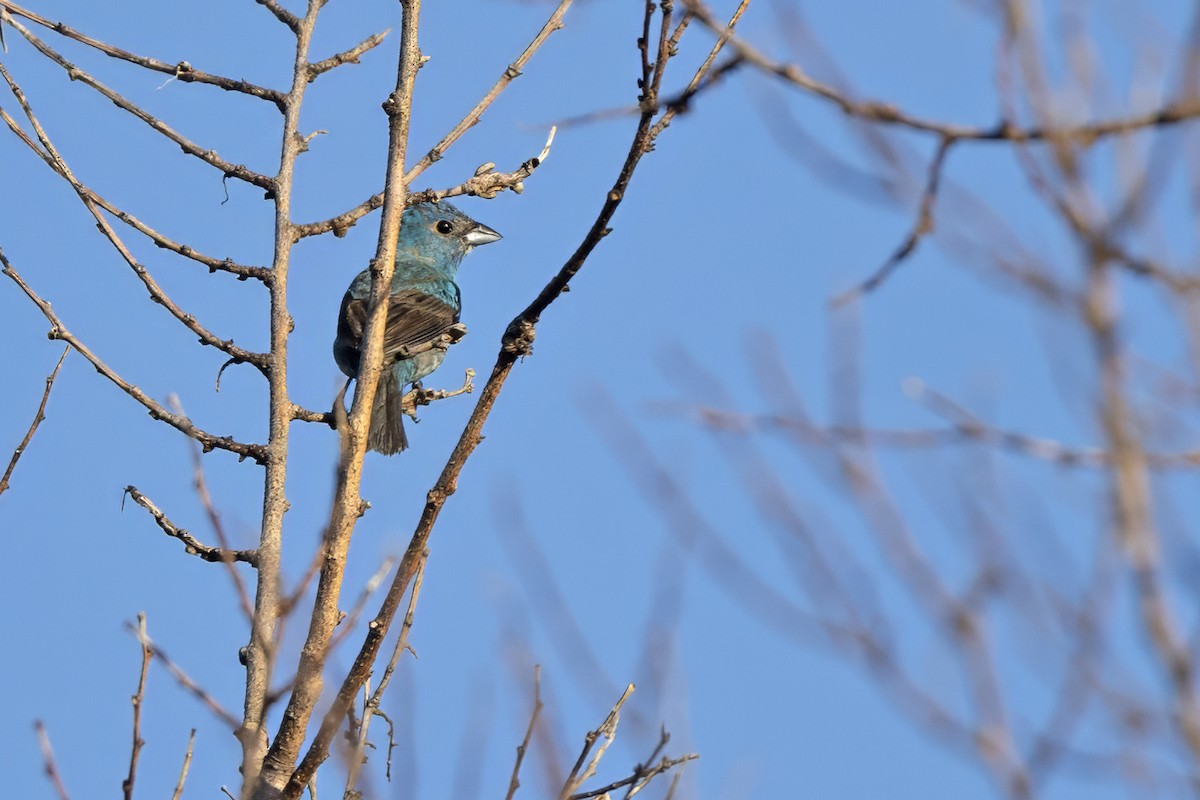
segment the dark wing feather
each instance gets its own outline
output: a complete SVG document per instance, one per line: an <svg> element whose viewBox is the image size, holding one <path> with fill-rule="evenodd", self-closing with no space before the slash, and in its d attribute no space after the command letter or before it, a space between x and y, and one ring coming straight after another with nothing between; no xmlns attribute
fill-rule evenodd
<svg viewBox="0 0 1200 800"><path fill-rule="evenodd" d="M402 347L410 347L432 341L458 322L459 314L457 309L438 298L422 292L408 290L391 295L384 341L385 358L394 357Z"/></svg>
<svg viewBox="0 0 1200 800"><path fill-rule="evenodd" d="M435 339L457 323L459 316L457 309L434 296L413 290L407 290L391 295L384 337L384 362L395 359L400 349L405 346L412 347ZM357 370L358 353L367 319L367 301L352 298L347 294L343 302L335 353L342 351L339 362L346 361L343 370L352 376Z"/></svg>

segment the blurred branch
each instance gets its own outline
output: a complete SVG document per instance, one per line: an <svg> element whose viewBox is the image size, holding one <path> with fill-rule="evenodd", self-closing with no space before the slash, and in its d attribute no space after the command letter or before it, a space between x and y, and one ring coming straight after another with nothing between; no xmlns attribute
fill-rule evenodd
<svg viewBox="0 0 1200 800"><path fill-rule="evenodd" d="M111 57L141 66L149 70L167 74L183 82L209 84L225 90L246 94L270 102L282 111L282 94L276 90L264 88L250 83L208 73L195 69L186 60L173 64L153 58L140 56L93 38L62 23L54 21L30 11L7 0L0 0L0 11L10 12L97 50Z"/></svg>
<svg viewBox="0 0 1200 800"><path fill-rule="evenodd" d="M253 619L253 609L247 588L241 574L235 565L237 558L230 556L231 550L229 540L220 516L209 492L201 453L194 441L189 448L193 469L193 487L205 511L217 540L219 549L238 598L239 604L247 620ZM168 397L168 403L176 413L183 415L184 411L179 397L173 394Z"/></svg>
<svg viewBox="0 0 1200 800"><path fill-rule="evenodd" d="M1190 98L1149 111L1118 118L1074 125L1022 128L1005 119L992 127L980 127L936 121L910 114L891 104L872 100L860 101L849 98L833 87L813 78L797 65L773 60L751 44L736 37L730 37L729 42L746 62L813 95L834 103L846 114L872 122L896 125L954 140L971 140L985 142L1025 142L1049 140L1071 140L1086 148L1101 138L1134 132L1145 128L1169 126L1200 118L1200 98ZM723 34L725 27L700 0L681 0L686 9L714 33Z"/></svg>
<svg viewBox="0 0 1200 800"><path fill-rule="evenodd" d="M33 420L25 435L14 451L8 465L0 479L0 496L9 488L10 480L17 463L27 448L40 424L45 418L44 414L52 387L65 360L71 349L69 344L64 350L52 372L45 380L45 387L39 404Z"/></svg>
<svg viewBox="0 0 1200 800"><path fill-rule="evenodd" d="M35 720L34 725L42 757L44 771L51 783L57 795L60 800L71 800L58 770L48 733L41 719Z"/></svg>

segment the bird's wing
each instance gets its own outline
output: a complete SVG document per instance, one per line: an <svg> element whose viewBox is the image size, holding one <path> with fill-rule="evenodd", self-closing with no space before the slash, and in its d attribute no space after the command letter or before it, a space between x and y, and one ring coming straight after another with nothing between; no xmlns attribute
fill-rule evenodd
<svg viewBox="0 0 1200 800"><path fill-rule="evenodd" d="M390 295L384 342L384 359L393 358L402 347L418 345L435 339L456 323L458 319L458 310L436 297L422 292L407 290ZM360 344L367 317L367 300L351 300L346 304L345 318L351 333Z"/></svg>

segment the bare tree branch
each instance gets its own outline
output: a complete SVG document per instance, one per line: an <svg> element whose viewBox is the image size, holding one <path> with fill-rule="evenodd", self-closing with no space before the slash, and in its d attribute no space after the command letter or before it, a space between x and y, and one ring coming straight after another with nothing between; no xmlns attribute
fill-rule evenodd
<svg viewBox="0 0 1200 800"><path fill-rule="evenodd" d="M45 154L56 166L55 170L71 184L86 207L96 220L101 231L142 282L153 301L162 306L178 321L199 337L201 344L215 347L231 356L233 363L250 363L265 372L267 356L246 350L234 344L232 340L221 339L196 320L194 316L185 312L166 294L144 266L138 262L97 207L88 196L89 192L78 182L42 127L20 88L2 64L0 64L0 75L8 84L34 128L39 140L45 149ZM0 113L11 128L13 124L1 108Z"/></svg>
<svg viewBox="0 0 1200 800"><path fill-rule="evenodd" d="M262 87L246 82L204 72L196 69L185 60L173 64L153 58L137 55L94 38L72 28L61 22L56 22L26 9L8 0L0 0L0 12L10 12L95 49L113 58L129 62L153 71L168 74L182 82L207 84L229 91L246 94L272 103L282 111L282 94L275 90Z"/></svg>
<svg viewBox="0 0 1200 800"><path fill-rule="evenodd" d="M299 37L300 33L301 22L299 18L286 9L276 0L255 0L255 2L269 10L276 18L290 29L295 34Z"/></svg>
<svg viewBox="0 0 1200 800"><path fill-rule="evenodd" d="M197 158L222 172L227 177L233 177L264 189L269 197L275 193L275 180L253 171L243 165L226 161L213 150L204 148L182 135L166 124L68 61L37 37L27 27L12 19L11 24L44 55L63 69L71 80L77 81L93 89L117 106L141 120L154 130L179 146L184 152Z"/></svg>
<svg viewBox="0 0 1200 800"><path fill-rule="evenodd" d="M351 63L356 64L362 55L380 45L391 31L386 30L372 35L353 47L308 66L309 80L313 81L320 75L342 65Z"/></svg>
<svg viewBox="0 0 1200 800"><path fill-rule="evenodd" d="M37 295L13 267L0 248L0 272L14 281L37 307L51 324L50 338L59 339L68 343L95 367L98 371L148 410L152 418L163 421L198 442L206 453L214 449L222 449L238 455L240 459L251 458L260 464L266 459L265 449L262 445L242 443L230 437L218 437L195 426L188 418L174 414L148 396L141 389L125 380L100 359L85 345L68 330L51 308L50 304Z"/></svg>
<svg viewBox="0 0 1200 800"><path fill-rule="evenodd" d="M147 676L151 655L148 639L146 633L146 618L144 613L138 613L137 631L142 657L137 689L132 699L133 711L132 742L128 774L122 784L123 793L125 800L132 800L135 780L140 753L144 743L140 735L141 713Z"/></svg>
<svg viewBox="0 0 1200 800"><path fill-rule="evenodd" d="M154 503L134 486L130 485L125 487L125 494L148 511L165 534L181 541L185 546L185 552L190 555L194 555L205 561L213 563L223 563L240 562L256 566L258 562L257 550L231 550L203 545L188 531L175 525Z"/></svg>
<svg viewBox="0 0 1200 800"><path fill-rule="evenodd" d="M0 494L4 493L9 487L11 476L19 460L29 445L37 429L45 418L44 413L55 380L71 348L69 344L64 350L52 372L45 380L45 387L33 420L24 437L15 449L7 467L0 479Z"/></svg>
<svg viewBox="0 0 1200 800"><path fill-rule="evenodd" d="M172 796L172 800L180 800L183 792L184 786L189 770L192 758L196 733L196 729L192 727L189 737L187 748L176 786Z"/></svg>

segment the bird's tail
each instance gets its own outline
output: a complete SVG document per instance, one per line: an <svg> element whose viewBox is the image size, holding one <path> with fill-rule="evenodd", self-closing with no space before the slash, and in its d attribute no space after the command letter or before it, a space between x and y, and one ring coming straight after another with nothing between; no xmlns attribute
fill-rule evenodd
<svg viewBox="0 0 1200 800"><path fill-rule="evenodd" d="M390 370L385 369L380 377L374 399L368 435L368 448L385 455L392 455L407 449L408 445L403 423L402 401L404 394L403 389Z"/></svg>

